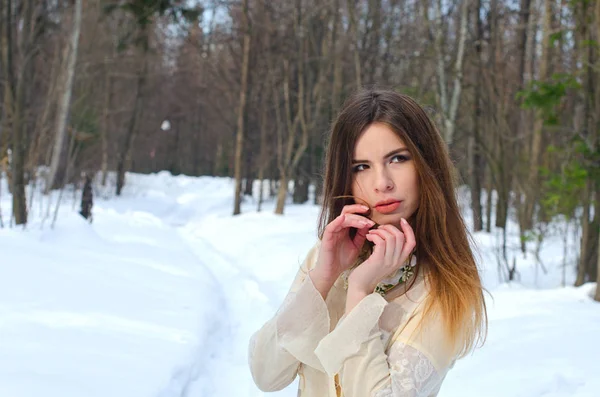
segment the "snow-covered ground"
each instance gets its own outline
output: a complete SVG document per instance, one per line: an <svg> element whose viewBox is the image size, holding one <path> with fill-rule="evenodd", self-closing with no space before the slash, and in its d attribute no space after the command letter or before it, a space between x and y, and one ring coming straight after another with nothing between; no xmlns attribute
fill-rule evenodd
<svg viewBox="0 0 600 397"><path fill-rule="evenodd" d="M248 338L277 310L307 250L315 242L318 207L311 205L287 205L285 217L273 215L274 202L268 200L261 213L256 213L256 203L246 198L241 216L231 217L233 184L228 178L192 178L161 173L152 175L129 175L122 198L100 193L95 196L94 223L88 224L74 210L72 193L64 194L55 228L50 228L51 218L42 224L39 194L34 197L30 223L25 231L17 228L0 228L0 397L85 397L89 396L116 397L296 396L296 382L281 392L264 394L254 386L247 365ZM600 305L589 298L596 285L562 288L563 240L559 224L554 234L546 239L539 254L547 273L543 272L531 253L525 259L519 252L515 224L509 228L508 259L517 261L520 281L508 284L500 281L496 256L501 240L499 232L474 234L479 249L483 278L488 291L489 334L486 345L457 363L442 388L440 397L518 397L557 396L597 397L600 389ZM10 198L3 180L0 206L5 226L9 222ZM566 284L572 285L575 250L568 238Z"/></svg>

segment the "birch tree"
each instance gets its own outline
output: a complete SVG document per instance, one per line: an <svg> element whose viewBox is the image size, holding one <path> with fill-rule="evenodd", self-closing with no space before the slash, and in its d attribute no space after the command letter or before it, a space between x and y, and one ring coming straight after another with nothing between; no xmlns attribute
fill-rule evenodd
<svg viewBox="0 0 600 397"><path fill-rule="evenodd" d="M457 39L457 52L453 70L454 76L452 90L449 94L447 86L446 65L447 52L445 49L444 42L445 30L442 15L442 0L434 0L434 31L435 37L434 44L437 66L437 73L438 93L444 126L444 137L447 144L451 145L453 140L456 123L456 118L461 96L462 88L464 56L465 54L465 44L467 36L469 0L462 0L460 4L460 22L459 35Z"/></svg>
<svg viewBox="0 0 600 397"><path fill-rule="evenodd" d="M66 123L69 110L72 92L73 81L78 51L78 47L82 15L82 0L75 0L73 23L69 43L65 46L63 59L64 61L64 66L61 70L60 77L61 82L59 86L62 90L57 108L55 135L52 157L45 187L45 193L48 194L55 182L61 158L66 134Z"/></svg>

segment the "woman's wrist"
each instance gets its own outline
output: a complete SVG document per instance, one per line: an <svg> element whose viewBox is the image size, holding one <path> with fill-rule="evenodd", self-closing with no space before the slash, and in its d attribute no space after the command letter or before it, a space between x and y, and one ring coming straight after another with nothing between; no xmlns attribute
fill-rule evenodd
<svg viewBox="0 0 600 397"><path fill-rule="evenodd" d="M352 278L352 274L351 274L348 280L348 291L352 290L356 293L363 293L367 295L368 295L374 291L377 285L377 284L370 283L356 280L357 279Z"/></svg>
<svg viewBox="0 0 600 397"><path fill-rule="evenodd" d="M339 276L337 276L328 272L325 272L318 266L309 272L309 275L315 288L316 288L325 300L330 290L335 282Z"/></svg>
<svg viewBox="0 0 600 397"><path fill-rule="evenodd" d="M358 285L349 283L346 299L346 308L345 313L347 314L351 312L352 310L358 303L372 292L365 288Z"/></svg>

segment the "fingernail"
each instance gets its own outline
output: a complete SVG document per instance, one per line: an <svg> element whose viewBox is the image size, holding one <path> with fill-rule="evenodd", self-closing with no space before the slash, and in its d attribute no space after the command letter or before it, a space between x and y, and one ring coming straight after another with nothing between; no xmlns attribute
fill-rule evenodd
<svg viewBox="0 0 600 397"><path fill-rule="evenodd" d="M365 210L368 210L370 208L364 205L361 205L361 208Z"/></svg>
<svg viewBox="0 0 600 397"><path fill-rule="evenodd" d="M407 221L403 218L401 218L401 222L405 225L407 224Z"/></svg>

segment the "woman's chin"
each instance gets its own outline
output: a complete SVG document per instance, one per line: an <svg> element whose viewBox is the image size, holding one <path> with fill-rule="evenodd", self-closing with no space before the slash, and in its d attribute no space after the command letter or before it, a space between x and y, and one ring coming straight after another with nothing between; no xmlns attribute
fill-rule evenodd
<svg viewBox="0 0 600 397"><path fill-rule="evenodd" d="M377 223L381 225L386 224L391 224L395 226L399 227L402 218L402 214L398 213L393 213L389 214L377 214L377 216L372 217L372 220Z"/></svg>

